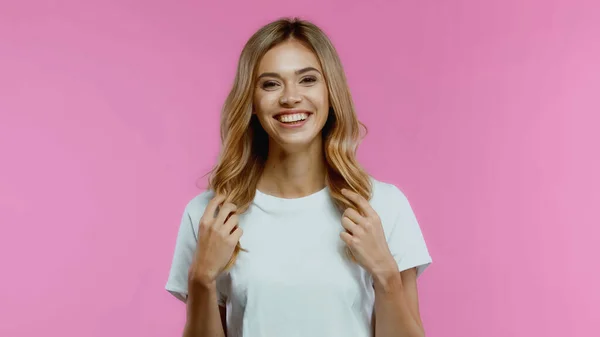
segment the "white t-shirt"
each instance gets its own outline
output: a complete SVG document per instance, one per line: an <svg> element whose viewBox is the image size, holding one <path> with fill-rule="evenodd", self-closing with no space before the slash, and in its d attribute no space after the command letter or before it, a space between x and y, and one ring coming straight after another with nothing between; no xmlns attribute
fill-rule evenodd
<svg viewBox="0 0 600 337"><path fill-rule="evenodd" d="M219 305L227 307L227 328L229 337L306 337L371 337L371 319L374 306L374 292L372 278L364 269L346 258L344 244L339 235L343 229L340 214L329 195L330 191L326 188L309 196L293 199L278 198L258 191L248 211L240 216L239 225L244 231L239 244L249 252L240 252L234 266L217 279ZM396 186L373 179L373 196L370 203L381 219L388 245L401 271L415 267L419 276L432 261L417 220L406 197ZM182 301L186 299L188 270L193 258L197 243L198 225L205 208L214 193L206 191L193 198L185 208L178 234L170 274L165 288Z"/></svg>

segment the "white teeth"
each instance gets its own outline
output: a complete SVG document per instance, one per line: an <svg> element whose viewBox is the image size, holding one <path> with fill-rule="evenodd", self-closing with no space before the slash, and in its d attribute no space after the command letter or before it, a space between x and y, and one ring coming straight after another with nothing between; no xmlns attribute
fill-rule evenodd
<svg viewBox="0 0 600 337"><path fill-rule="evenodd" d="M308 114L306 113L295 113L297 114L292 114L280 115L276 117L280 122L288 123L302 121L308 118Z"/></svg>

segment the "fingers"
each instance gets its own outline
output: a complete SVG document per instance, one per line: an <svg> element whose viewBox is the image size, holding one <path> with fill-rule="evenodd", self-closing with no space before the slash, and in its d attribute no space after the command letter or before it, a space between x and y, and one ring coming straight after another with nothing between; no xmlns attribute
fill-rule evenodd
<svg viewBox="0 0 600 337"><path fill-rule="evenodd" d="M222 231L229 235L230 234L231 234L235 226L239 224L239 218L237 214L232 214L226 221L222 227Z"/></svg>
<svg viewBox="0 0 600 337"><path fill-rule="evenodd" d="M237 243L240 239L243 233L243 231L241 227L236 227L234 231L232 232L230 237L229 238L233 241L231 242Z"/></svg>
<svg viewBox="0 0 600 337"><path fill-rule="evenodd" d="M349 208L344 211L342 218L347 218L350 220L354 223L359 225L361 224L365 221L364 217L360 215L357 211L351 208Z"/></svg>
<svg viewBox="0 0 600 337"><path fill-rule="evenodd" d="M340 234L340 238L344 241L347 246L351 248L354 246L354 237L350 234L346 232L341 232Z"/></svg>
<svg viewBox="0 0 600 337"><path fill-rule="evenodd" d="M208 221L212 221L214 219L216 210L217 210L217 207L225 201L225 196L223 195L215 195L209 202L207 206L203 215L202 219L204 222Z"/></svg>
<svg viewBox="0 0 600 337"><path fill-rule="evenodd" d="M215 225L219 226L225 223L229 215L237 210L237 206L231 203L226 203L221 206L218 214L215 220Z"/></svg>
<svg viewBox="0 0 600 337"><path fill-rule="evenodd" d="M359 210L366 216L373 216L375 212L372 208L369 202L362 196L355 192L351 191L347 189L343 189L342 188L341 193L358 206Z"/></svg>
<svg viewBox="0 0 600 337"><path fill-rule="evenodd" d="M342 221L342 226L349 232L353 235L362 234L360 233L364 230L363 229L350 219L347 217L343 217L341 223Z"/></svg>

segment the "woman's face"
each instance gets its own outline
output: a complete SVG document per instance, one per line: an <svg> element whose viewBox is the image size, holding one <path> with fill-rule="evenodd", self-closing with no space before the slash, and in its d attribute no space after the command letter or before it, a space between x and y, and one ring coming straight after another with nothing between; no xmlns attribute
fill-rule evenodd
<svg viewBox="0 0 600 337"><path fill-rule="evenodd" d="M254 92L253 102L254 112L271 140L284 149L290 150L298 150L307 147L316 140L321 141L320 134L327 120L329 109L328 91L320 64L315 54L309 49L299 42L291 40L274 47L265 54L258 66L258 75Z"/></svg>

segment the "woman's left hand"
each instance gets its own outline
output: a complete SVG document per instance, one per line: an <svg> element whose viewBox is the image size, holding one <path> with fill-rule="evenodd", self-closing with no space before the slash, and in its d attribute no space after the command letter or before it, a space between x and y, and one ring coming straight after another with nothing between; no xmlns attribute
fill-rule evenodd
<svg viewBox="0 0 600 337"><path fill-rule="evenodd" d="M350 208L346 209L342 216L342 225L347 230L340 234L341 239L345 242L359 264L372 275L397 270L397 265L389 249L381 221L378 215L365 198L354 192L346 189L342 189L342 194L351 200L359 208L360 214L357 210Z"/></svg>

